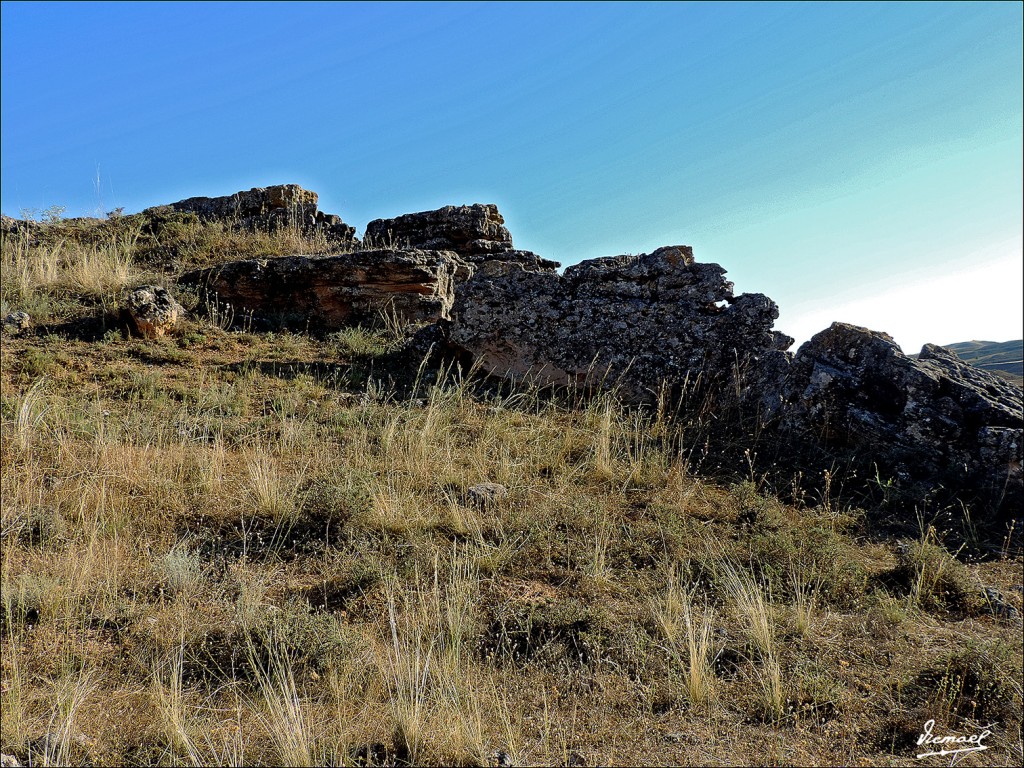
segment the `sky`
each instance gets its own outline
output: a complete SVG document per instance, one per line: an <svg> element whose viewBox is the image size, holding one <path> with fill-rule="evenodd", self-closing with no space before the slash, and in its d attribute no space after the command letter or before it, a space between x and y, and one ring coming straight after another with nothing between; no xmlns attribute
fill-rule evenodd
<svg viewBox="0 0 1024 768"><path fill-rule="evenodd" d="M6 215L64 205L66 215L100 215L119 206L129 212L195 195L218 196L258 186L295 182L320 194L320 207L362 230L369 220L453 204L496 202L517 245L569 265L584 259L689 243L699 261L720 263L739 292L765 293L781 306L776 327L803 341L836 320L889 332L908 353L924 344L1021 338L1024 312L1022 8L1021 3L567 3L341 3L3 3L0 7L0 207Z"/></svg>

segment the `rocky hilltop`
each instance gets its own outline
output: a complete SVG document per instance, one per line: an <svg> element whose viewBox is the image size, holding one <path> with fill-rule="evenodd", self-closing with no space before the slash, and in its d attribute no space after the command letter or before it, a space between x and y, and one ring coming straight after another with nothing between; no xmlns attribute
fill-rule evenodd
<svg viewBox="0 0 1024 768"><path fill-rule="evenodd" d="M172 213L192 213L201 219L223 221L245 229L267 229L286 226L293 226L306 231L320 229L333 241L340 243L352 242L356 229L344 223L339 216L322 212L318 207L318 194L294 184L286 184L237 192L232 195L217 197L194 197L169 204L146 209L143 214L156 217Z"/></svg>
<svg viewBox="0 0 1024 768"><path fill-rule="evenodd" d="M163 217L187 215L254 230L288 226L322 234L334 251L313 256L282 253L271 258L241 259L172 276L180 284L198 288L208 305L231 306L234 317L256 327L284 325L320 332L373 321L383 313L402 322L428 326L436 350L474 364L491 376L548 387L590 392L612 389L625 401L637 406L686 404L719 419L734 445L776 444L776 455L800 456L805 469L821 473L842 464L863 478L914 501L939 494L971 504L991 518L1010 515L1024 502L1021 467L1024 426L1020 388L990 373L966 364L950 350L928 345L916 359L907 355L884 333L836 322L792 353L792 339L774 328L779 309L768 296L734 293L723 266L697 262L690 246L670 245L646 254L613 256L585 261L558 273L556 262L516 247L495 204L453 206L369 222L363 240L337 216L320 212L316 193L286 184L213 198L192 198L143 211L147 226L159 227ZM133 317L134 329L164 328L178 313L168 298L159 318ZM129 307L154 307L159 286L148 286ZM4 232L13 233L36 226L4 218Z"/></svg>

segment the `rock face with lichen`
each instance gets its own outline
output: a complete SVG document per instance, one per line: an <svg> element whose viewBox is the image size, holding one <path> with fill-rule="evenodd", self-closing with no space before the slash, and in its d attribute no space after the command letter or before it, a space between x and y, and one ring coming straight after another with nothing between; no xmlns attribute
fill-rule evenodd
<svg viewBox="0 0 1024 768"><path fill-rule="evenodd" d="M237 192L232 195L217 197L194 197L169 204L146 209L143 213L153 216L172 212L191 213L206 221L214 220L237 224L240 228L253 229L270 229L291 226L307 232L319 229L333 242L349 242L354 239L355 229L345 223L336 215L326 214L318 209L318 194L294 184L286 184Z"/></svg>
<svg viewBox="0 0 1024 768"><path fill-rule="evenodd" d="M244 260L189 273L180 278L181 282L198 286L211 302L215 300L221 313L229 312L236 320L252 322L257 327L263 325L332 330L351 325L380 322L382 312L408 323L432 322L447 316L453 301L455 278L469 269L455 254L443 251L397 250L380 249L317 258L302 256Z"/></svg>
<svg viewBox="0 0 1024 768"><path fill-rule="evenodd" d="M389 247L452 251L471 264L480 264L491 260L520 263L531 270L554 270L559 263L542 258L529 251L515 250L512 238L496 205L480 203L466 206L447 206L436 210L403 215L395 218L373 220L366 227L365 238L369 243Z"/></svg>
<svg viewBox="0 0 1024 768"><path fill-rule="evenodd" d="M779 388L785 407L779 412L782 429L791 437L860 458L859 463L878 472L878 482L895 483L902 491L924 495L943 488L980 501L986 511L1019 509L1024 499L1021 471L1024 424L1020 389L1003 379L961 361L951 350L926 344L917 360L906 356L888 334L836 322L801 346Z"/></svg>
<svg viewBox="0 0 1024 768"><path fill-rule="evenodd" d="M724 395L740 389L743 396L759 400L773 397L769 384L778 379L788 362L785 350L793 340L771 329L778 312L774 302L761 294L732 295L732 283L724 279L725 270L715 264L696 264L689 246L671 246L647 254L594 259L566 269L563 276L551 271L531 271L516 263L494 262L483 265L457 292L449 335L451 342L469 354L489 373L551 385L590 388L614 385L626 399L637 402L655 402L665 385L677 388L689 386Z"/></svg>

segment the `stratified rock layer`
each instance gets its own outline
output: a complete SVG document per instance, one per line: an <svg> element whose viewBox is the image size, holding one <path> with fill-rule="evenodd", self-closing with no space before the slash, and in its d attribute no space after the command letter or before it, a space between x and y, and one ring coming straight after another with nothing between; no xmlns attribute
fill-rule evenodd
<svg viewBox="0 0 1024 768"><path fill-rule="evenodd" d="M514 249L512 238L496 205L478 203L466 206L447 206L436 210L402 215L395 218L374 220L367 225L365 236L367 242L380 246L452 251L469 263L476 264L491 260L520 263L530 270L552 270L558 267L558 263L543 258L531 252Z"/></svg>
<svg viewBox="0 0 1024 768"><path fill-rule="evenodd" d="M371 243L434 250L450 250L464 257L471 257L513 250L512 238L504 224L504 220L494 204L478 204L464 206L446 206L438 210L407 214L395 218L374 220L367 225L365 236Z"/></svg>
<svg viewBox="0 0 1024 768"><path fill-rule="evenodd" d="M473 356L485 370L493 374L531 380L544 384L591 388L614 384L628 401L650 402L656 399L664 384L682 386L686 383L719 394L745 388L758 399L772 395L764 386L779 377L788 360L784 350L793 340L771 330L778 307L761 294L732 295L732 283L724 279L725 270L715 264L695 264L690 246L671 246L649 254L594 259L566 269L564 275L545 271L528 271L517 263L493 262L483 265L468 282L457 289L449 340Z"/></svg>
<svg viewBox="0 0 1024 768"><path fill-rule="evenodd" d="M205 221L222 221L250 229L264 229L291 226L307 231L321 228L329 239L340 242L353 241L355 229L347 225L336 215L324 213L318 209L318 194L294 184L286 184L237 192L232 195L217 197L195 197L148 209L143 212L152 216L171 212L192 213Z"/></svg>
<svg viewBox="0 0 1024 768"><path fill-rule="evenodd" d="M453 301L455 275L468 267L451 252L408 250L370 250L319 258L300 256L240 261L185 274L181 282L202 286L224 312L227 305L237 321L248 317L257 322L330 331L349 325L380 322L382 311L404 322L427 322L446 317Z"/></svg>
<svg viewBox="0 0 1024 768"><path fill-rule="evenodd" d="M926 344L917 360L904 355L899 346L886 334L836 322L799 348L787 377L779 384L786 405L781 414L782 428L791 435L836 451L852 452L877 471L880 483L896 482L902 490L927 494L940 489L972 495L984 505L985 511L1019 509L1023 500L1021 467L1024 423L1020 389L1000 378L961 361L954 353L941 347Z"/></svg>

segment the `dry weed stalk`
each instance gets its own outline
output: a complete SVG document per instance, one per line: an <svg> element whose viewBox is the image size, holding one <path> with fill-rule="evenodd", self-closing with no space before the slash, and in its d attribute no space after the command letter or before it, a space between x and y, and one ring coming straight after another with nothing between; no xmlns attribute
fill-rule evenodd
<svg viewBox="0 0 1024 768"><path fill-rule="evenodd" d="M822 576L817 573L816 565L812 562L808 569L806 576L802 577L791 567L790 579L793 592L793 602L792 607L795 629L804 637L808 637L813 622L816 606L817 596L822 584Z"/></svg>
<svg viewBox="0 0 1024 768"><path fill-rule="evenodd" d="M762 586L743 570L726 562L722 567L721 572L728 596L749 640L759 655L760 667L754 663L754 670L761 687L765 707L775 720L784 716L785 697L776 631L776 624L771 602L771 583Z"/></svg>

